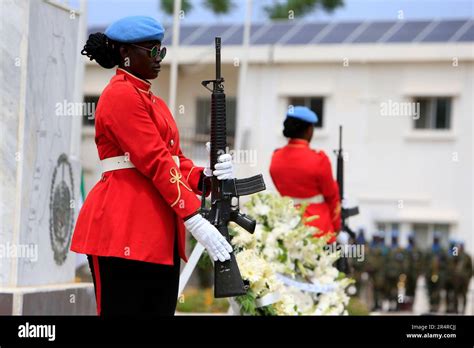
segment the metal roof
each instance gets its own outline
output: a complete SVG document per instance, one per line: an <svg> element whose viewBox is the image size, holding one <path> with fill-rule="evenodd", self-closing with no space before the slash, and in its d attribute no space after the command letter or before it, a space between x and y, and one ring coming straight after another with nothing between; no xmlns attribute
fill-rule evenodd
<svg viewBox="0 0 474 348"><path fill-rule="evenodd" d="M252 45L292 45L347 44L378 43L386 44L397 43L464 42L474 42L474 18L467 19L444 20L423 20L409 21L405 20L391 21L362 21L328 22L282 21L256 24L252 24L250 41ZM182 25L180 33L180 45L212 45L215 36L221 36L223 45L242 45L243 24L195 24L193 25ZM170 45L172 38L172 26L165 27L166 31L164 45ZM90 27L88 33L105 32L105 27Z"/></svg>

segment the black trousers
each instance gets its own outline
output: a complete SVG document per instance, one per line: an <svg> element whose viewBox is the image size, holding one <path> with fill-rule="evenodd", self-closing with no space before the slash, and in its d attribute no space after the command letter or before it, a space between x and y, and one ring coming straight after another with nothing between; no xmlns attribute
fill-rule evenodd
<svg viewBox="0 0 474 348"><path fill-rule="evenodd" d="M88 255L88 259L94 283L98 315L104 317L127 316L141 317L160 316L173 316L176 308L179 282L180 260L176 245L175 244L174 257L174 265L170 266L120 258Z"/></svg>

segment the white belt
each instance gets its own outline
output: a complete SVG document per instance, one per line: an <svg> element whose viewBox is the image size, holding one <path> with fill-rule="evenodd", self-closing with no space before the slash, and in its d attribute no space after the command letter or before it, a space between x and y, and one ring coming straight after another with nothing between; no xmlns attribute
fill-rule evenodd
<svg viewBox="0 0 474 348"><path fill-rule="evenodd" d="M133 168L135 167L133 163L131 162L127 156L115 156L117 157L112 157L101 160L102 172L106 172L116 170L122 169Z"/></svg>
<svg viewBox="0 0 474 348"><path fill-rule="evenodd" d="M112 157L101 160L102 172L106 172L116 170L131 168L135 168L135 165L131 162L127 156L115 156L117 157ZM179 169L180 166L180 161L178 156L172 156L172 157Z"/></svg>
<svg viewBox="0 0 474 348"><path fill-rule="evenodd" d="M304 198L297 198L291 197L295 204L309 203L310 204L317 204L325 202L324 197L322 194L319 194L312 197Z"/></svg>

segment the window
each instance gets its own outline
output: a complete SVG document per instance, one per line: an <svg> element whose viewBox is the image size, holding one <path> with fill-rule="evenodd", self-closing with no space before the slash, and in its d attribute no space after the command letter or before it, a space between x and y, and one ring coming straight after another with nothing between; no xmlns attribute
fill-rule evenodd
<svg viewBox="0 0 474 348"><path fill-rule="evenodd" d="M451 97L420 97L413 100L419 105L419 118L414 120L414 129L451 129Z"/></svg>
<svg viewBox="0 0 474 348"><path fill-rule="evenodd" d="M440 241L441 246L445 248L448 246L450 227L448 224L435 224L419 223L415 223L411 225L414 235L416 244L420 249L427 250L431 249L433 242L434 235L437 234L439 235Z"/></svg>
<svg viewBox="0 0 474 348"><path fill-rule="evenodd" d="M197 98L196 115L195 142L205 142L209 141L211 118L211 102L210 98ZM236 99L232 97L228 97L226 100L226 121L227 141L227 145L232 148L234 142L236 123Z"/></svg>
<svg viewBox="0 0 474 348"><path fill-rule="evenodd" d="M400 227L398 223L377 222L379 223L376 224L378 231L382 234L386 245L390 246L391 245L392 233L397 233L400 231ZM400 236L398 236L398 241L400 244Z"/></svg>
<svg viewBox="0 0 474 348"><path fill-rule="evenodd" d="M211 106L211 99L207 97L196 98L196 122L194 128L179 126L181 148L184 154L192 159L201 165L205 165L198 161L208 161L209 155L204 144L210 140ZM231 149L233 148L236 128L236 98L232 97L226 97L226 118L227 146Z"/></svg>
<svg viewBox="0 0 474 348"><path fill-rule="evenodd" d="M299 106L305 106L309 108L316 113L318 117L318 122L314 126L318 128L323 128L323 121L324 113L323 115L324 103L324 97L290 97L288 100L288 105Z"/></svg>
<svg viewBox="0 0 474 348"><path fill-rule="evenodd" d="M429 230L429 225L427 224L418 224L418 223L412 225L412 230L414 234L415 245L419 248L424 250L428 249L432 242L432 237Z"/></svg>
<svg viewBox="0 0 474 348"><path fill-rule="evenodd" d="M83 126L90 126L94 127L95 123L95 112L99 98L99 96L97 95L87 95L85 96L84 97L83 116L83 120L82 122Z"/></svg>

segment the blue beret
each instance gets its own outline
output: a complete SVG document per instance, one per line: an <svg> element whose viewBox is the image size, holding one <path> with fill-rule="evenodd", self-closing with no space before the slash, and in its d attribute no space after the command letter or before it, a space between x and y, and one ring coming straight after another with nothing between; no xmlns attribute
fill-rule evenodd
<svg viewBox="0 0 474 348"><path fill-rule="evenodd" d="M363 233L359 233L359 234L356 238L356 243L359 244L365 244L365 240L366 241Z"/></svg>
<svg viewBox="0 0 474 348"><path fill-rule="evenodd" d="M291 108L290 109L287 114L287 118L290 117L302 120L303 121L310 123L317 123L318 121L318 117L315 112L314 112L307 107L303 106L295 106Z"/></svg>
<svg viewBox="0 0 474 348"><path fill-rule="evenodd" d="M158 21L151 17L143 16L130 16L118 20L113 23L106 29L105 34L108 38L120 42L127 43L131 43L157 40L162 41L165 31L162 25Z"/></svg>

